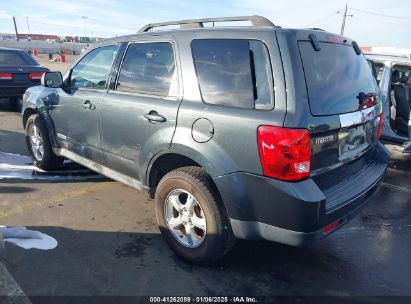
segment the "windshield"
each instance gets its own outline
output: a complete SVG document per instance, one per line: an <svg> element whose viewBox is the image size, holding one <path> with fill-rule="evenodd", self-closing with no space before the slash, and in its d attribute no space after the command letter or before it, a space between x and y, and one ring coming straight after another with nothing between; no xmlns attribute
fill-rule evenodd
<svg viewBox="0 0 411 304"><path fill-rule="evenodd" d="M313 115L329 115L347 113L359 110L360 101L358 97L360 93L366 94L373 93L377 93L377 85L373 76L372 71L366 59L362 54L358 55L351 45L346 45L331 43L320 42L321 51L315 51L311 43L307 41L299 41L299 47L304 68L306 82L311 111Z"/></svg>

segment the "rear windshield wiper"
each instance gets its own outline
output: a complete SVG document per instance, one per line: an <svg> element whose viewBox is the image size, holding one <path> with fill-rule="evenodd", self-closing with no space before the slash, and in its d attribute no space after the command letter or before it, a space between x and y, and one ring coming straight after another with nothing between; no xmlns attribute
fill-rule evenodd
<svg viewBox="0 0 411 304"><path fill-rule="evenodd" d="M309 34L309 36L308 36L315 51L317 51L317 52L321 50L321 48L318 40L316 35L314 34Z"/></svg>
<svg viewBox="0 0 411 304"><path fill-rule="evenodd" d="M354 41L352 41L352 45L357 55L360 55L362 52L360 48L356 42Z"/></svg>

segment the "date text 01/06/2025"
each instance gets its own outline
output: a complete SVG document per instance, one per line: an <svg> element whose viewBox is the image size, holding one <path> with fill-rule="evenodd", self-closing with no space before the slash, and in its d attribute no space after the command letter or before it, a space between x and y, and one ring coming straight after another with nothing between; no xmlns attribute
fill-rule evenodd
<svg viewBox="0 0 411 304"><path fill-rule="evenodd" d="M170 297L165 296L161 297L150 297L150 303L255 303L259 301L254 297L245 297L241 296L227 297L216 297L206 296L192 297L186 296L178 297L174 296Z"/></svg>

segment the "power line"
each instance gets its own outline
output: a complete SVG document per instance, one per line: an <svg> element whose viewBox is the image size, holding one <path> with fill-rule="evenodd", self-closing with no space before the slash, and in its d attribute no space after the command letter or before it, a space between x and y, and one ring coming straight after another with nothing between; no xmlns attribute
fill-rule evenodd
<svg viewBox="0 0 411 304"><path fill-rule="evenodd" d="M304 27L308 27L315 24L319 23L332 17L340 13L340 11L336 11L338 12L333 13L322 18L314 22L303 26Z"/></svg>
<svg viewBox="0 0 411 304"><path fill-rule="evenodd" d="M399 20L386 18L382 18L377 21L374 22L377 24L382 25L386 24L387 25L393 25L397 26L399 25L408 24L408 21L406 20ZM357 26L364 26L364 22L368 23L369 25L369 21L365 21L363 18L352 18L351 20L350 18L350 23L353 22L357 24L359 25ZM356 16L358 17L358 15Z"/></svg>
<svg viewBox="0 0 411 304"><path fill-rule="evenodd" d="M373 12L365 10L348 7L352 10L367 14L378 16L393 18L400 19L411 19L411 17L403 16L398 16L383 14Z"/></svg>

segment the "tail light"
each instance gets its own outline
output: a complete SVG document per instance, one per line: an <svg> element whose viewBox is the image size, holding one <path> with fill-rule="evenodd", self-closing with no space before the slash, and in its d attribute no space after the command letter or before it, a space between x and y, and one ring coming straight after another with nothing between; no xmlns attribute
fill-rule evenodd
<svg viewBox="0 0 411 304"><path fill-rule="evenodd" d="M376 140L378 141L380 137L381 133L383 117L383 112L382 112L377 116L376 121L377 128L376 133Z"/></svg>
<svg viewBox="0 0 411 304"><path fill-rule="evenodd" d="M45 73L43 72L39 73L32 73L28 74L29 79L32 80L40 80L42 76Z"/></svg>
<svg viewBox="0 0 411 304"><path fill-rule="evenodd" d="M302 129L291 129L279 127L262 125L257 129L257 139L260 159L264 175L283 180L300 180L310 176L310 162L311 158L310 143L310 136L308 130Z"/></svg>
<svg viewBox="0 0 411 304"><path fill-rule="evenodd" d="M12 74L10 73L0 73L0 80L12 80L13 78Z"/></svg>

